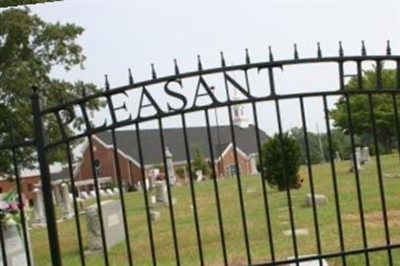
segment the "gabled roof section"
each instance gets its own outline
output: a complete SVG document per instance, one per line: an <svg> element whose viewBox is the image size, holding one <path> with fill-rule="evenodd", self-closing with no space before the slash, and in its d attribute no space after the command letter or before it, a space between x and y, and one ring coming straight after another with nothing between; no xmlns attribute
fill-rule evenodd
<svg viewBox="0 0 400 266"><path fill-rule="evenodd" d="M200 147L206 157L210 158L209 150L211 145L213 150L214 158L216 160L232 141L230 126L221 126L217 127L210 127L212 141L212 145L208 143L207 127L186 127L191 158L193 158L196 147ZM139 131L144 163L144 165L162 163L162 157L163 149L161 148L160 133L159 129L143 129ZM165 128L163 131L164 134L165 144L170 150L173 156L173 161L186 161L185 146L183 128ZM242 151L248 155L252 153L258 153L255 128L253 125L246 128L241 128L234 125L234 132L237 147ZM136 130L125 130L123 131L116 131L116 140L118 148L124 153L140 163ZM111 132L108 131L95 135L108 145L112 145ZM259 130L260 137L262 142L268 137L262 130Z"/></svg>

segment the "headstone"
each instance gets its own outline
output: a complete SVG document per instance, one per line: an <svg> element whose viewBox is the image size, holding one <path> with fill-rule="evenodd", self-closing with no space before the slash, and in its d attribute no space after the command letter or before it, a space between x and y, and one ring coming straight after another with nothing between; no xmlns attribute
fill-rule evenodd
<svg viewBox="0 0 400 266"><path fill-rule="evenodd" d="M160 219L161 215L162 214L158 211L152 210L150 212L151 221L154 221Z"/></svg>
<svg viewBox="0 0 400 266"><path fill-rule="evenodd" d="M107 195L105 191L103 189L99 189L99 193L102 197L103 196Z"/></svg>
<svg viewBox="0 0 400 266"><path fill-rule="evenodd" d="M53 188L54 196L55 194L55 199L57 204L62 204L62 198L60 189L61 189L60 185L55 185Z"/></svg>
<svg viewBox="0 0 400 266"><path fill-rule="evenodd" d="M255 154L251 154L250 157L250 163L251 175L254 176L258 174L257 165L257 158Z"/></svg>
<svg viewBox="0 0 400 266"><path fill-rule="evenodd" d="M159 203L168 203L168 199L167 188L165 181L157 181L156 184L156 202Z"/></svg>
<svg viewBox="0 0 400 266"><path fill-rule="evenodd" d="M176 181L176 179L173 164L173 156L168 147L165 148L165 153L167 165L168 174L169 182L170 185L174 185Z"/></svg>
<svg viewBox="0 0 400 266"><path fill-rule="evenodd" d="M350 163L351 163L351 167L349 171L351 172L355 172L355 170L359 171L363 169L362 168L360 164L360 151L358 147L358 151L356 148L356 151L354 155L355 155L355 158L353 158L353 154L351 154L351 158ZM355 166L354 164L355 162Z"/></svg>
<svg viewBox="0 0 400 266"><path fill-rule="evenodd" d="M321 206L326 205L328 201L326 196L321 194L316 194L314 195L315 203L317 206ZM305 200L305 204L303 204L307 207L309 207L313 206L312 195L313 194L308 193Z"/></svg>
<svg viewBox="0 0 400 266"><path fill-rule="evenodd" d="M92 198L96 198L97 196L95 191L93 190L89 192L89 194Z"/></svg>
<svg viewBox="0 0 400 266"><path fill-rule="evenodd" d="M341 161L341 157L339 151L336 151L335 154L334 161L336 162L340 162Z"/></svg>
<svg viewBox="0 0 400 266"><path fill-rule="evenodd" d="M109 188L107 188L106 191L107 194L110 195L114 195L114 192Z"/></svg>
<svg viewBox="0 0 400 266"><path fill-rule="evenodd" d="M102 217L104 228L105 238L107 249L120 242L125 239L125 231L123 225L122 210L120 201L108 200L101 202ZM97 204L93 204L86 209L87 224L88 238L88 246L90 251L97 251L102 249L102 238L100 224L100 217L99 219Z"/></svg>
<svg viewBox="0 0 400 266"><path fill-rule="evenodd" d="M83 199L87 199L91 198L89 194L85 191L81 191L80 194Z"/></svg>
<svg viewBox="0 0 400 266"><path fill-rule="evenodd" d="M45 226L46 224L44 210L43 196L41 188L35 188L33 191L35 196L34 197L34 213L35 219L33 225L38 226Z"/></svg>
<svg viewBox="0 0 400 266"><path fill-rule="evenodd" d="M149 171L150 187L151 189L155 188L156 184L156 179L159 174L159 169L155 168L150 170Z"/></svg>
<svg viewBox="0 0 400 266"><path fill-rule="evenodd" d="M304 228L300 228L302 229L295 229L294 232L296 236L306 235L310 234L309 233L308 229ZM293 233L293 231L289 229L289 230L282 231L284 232L282 233L286 236L291 236Z"/></svg>
<svg viewBox="0 0 400 266"><path fill-rule="evenodd" d="M305 261L297 263L292 263L287 266L328 266L328 264L326 260L325 259L321 259L322 265L320 264L320 260L316 259L313 260ZM311 255L306 255L298 256L298 258L303 258L317 256L314 254L309 254ZM295 257L289 257L286 259L290 260L295 259Z"/></svg>
<svg viewBox="0 0 400 266"><path fill-rule="evenodd" d="M368 147L363 147L361 151L362 164L363 163L368 162L370 160L370 156L369 149Z"/></svg>
<svg viewBox="0 0 400 266"><path fill-rule="evenodd" d="M9 221L4 225L2 225L2 230L4 239L6 256L7 261L7 265L12 266L29 265L26 255L27 251L24 242L24 237L23 233L18 230L17 224L13 221ZM32 261L31 243L30 242L29 231L27 231L28 241L28 249L31 256ZM3 256L1 251L0 253L0 265L5 265ZM33 265L32 262L31 260L31 265Z"/></svg>
<svg viewBox="0 0 400 266"><path fill-rule="evenodd" d="M203 175L202 170L198 170L195 172L196 176L196 180L197 182L201 182L203 179Z"/></svg>
<svg viewBox="0 0 400 266"><path fill-rule="evenodd" d="M139 181L134 185L137 192L138 190L139 192L142 191L142 186L141 181Z"/></svg>
<svg viewBox="0 0 400 266"><path fill-rule="evenodd" d="M119 195L120 193L120 191L118 187L116 187L113 189L114 195Z"/></svg>
<svg viewBox="0 0 400 266"><path fill-rule="evenodd" d="M62 191L63 209L63 218L68 219L72 218L74 215L74 214L71 201L68 184L64 183L61 186Z"/></svg>
<svg viewBox="0 0 400 266"><path fill-rule="evenodd" d="M156 200L156 196L151 196L151 204L155 204L157 201Z"/></svg>

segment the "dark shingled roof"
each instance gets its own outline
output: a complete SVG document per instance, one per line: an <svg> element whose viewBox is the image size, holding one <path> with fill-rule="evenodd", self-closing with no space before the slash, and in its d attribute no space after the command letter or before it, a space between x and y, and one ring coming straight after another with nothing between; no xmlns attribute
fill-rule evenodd
<svg viewBox="0 0 400 266"><path fill-rule="evenodd" d="M141 129L139 133L140 137L143 154L144 164L155 164L162 163L162 151L160 137L160 131L157 129ZM185 146L183 132L183 128L166 128L163 130L164 136L165 144L170 150L173 156L173 161L186 161ZM237 147L248 155L254 153L258 153L255 127L250 125L247 129L234 126L234 133ZM140 164L138 150L138 146L136 134L135 130L125 130L123 131L116 131L116 139L118 148L123 152L131 157ZM210 159L209 152L209 143L206 127L188 127L187 132L191 158L193 158L196 145L200 147L206 157ZM212 138L212 147L214 151L214 159L217 159L220 155L232 141L230 126L221 126L217 127L210 127ZM111 131L96 134L102 141L109 145L113 145ZM261 142L264 142L267 137L266 133L259 129Z"/></svg>

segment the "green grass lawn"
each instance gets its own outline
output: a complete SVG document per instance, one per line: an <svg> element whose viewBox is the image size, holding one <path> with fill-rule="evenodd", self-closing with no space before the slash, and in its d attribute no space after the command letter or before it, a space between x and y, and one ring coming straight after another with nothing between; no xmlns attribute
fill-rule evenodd
<svg viewBox="0 0 400 266"><path fill-rule="evenodd" d="M241 177L241 178L252 263L271 261L271 248L268 235L264 201L261 181L259 177ZM242 221L237 179L232 178L218 181L227 254L229 265L247 264L247 260ZM336 179L339 193L337 199L341 208L340 219L342 225L345 250L361 249L364 245L362 235L355 173L349 173L350 162L344 161L336 164ZM327 163L313 166L312 171L315 192L328 196L328 205L316 207L322 254L340 252L337 210L335 202L334 185L331 165ZM219 265L223 263L220 235L213 180L195 184L195 189L204 259L206 265ZM373 156L370 162L364 165L359 177L361 194L363 205L368 248L386 244L382 208L382 204L375 158ZM199 256L190 191L190 185L172 188L172 196L177 199L177 204L173 205L180 258L182 265L199 265ZM129 234L134 263L138 265L148 265L152 263L143 192L125 193L127 215L129 226ZM382 156L383 187L389 222L390 238L391 243L400 243L400 178L395 178L400 172L398 155ZM276 259L283 259L294 255L292 237L283 235L283 231L290 229L287 194L267 188L273 242ZM306 195L310 190L310 181L307 168L303 167L300 173L306 178L302 188L290 192L291 196L295 228L308 228L309 235L297 236L298 249L299 255L318 254L313 209L303 207ZM159 265L175 265L175 255L169 210L168 206L157 206L156 209L161 212L161 218L152 223L157 261ZM73 219L58 224L60 243L64 265L80 265L79 253L75 223ZM50 265L50 258L46 229L32 229L30 233L35 265ZM125 241L109 249L110 265L127 265L127 255ZM371 265L387 265L388 255L387 251L369 253ZM103 253L84 256L87 265L104 265ZM364 253L346 257L347 265L365 265ZM86 222L85 215L80 215L81 222L85 247L87 247ZM400 250L392 250L394 263L400 266ZM328 259L329 265L342 265L342 259L338 258Z"/></svg>

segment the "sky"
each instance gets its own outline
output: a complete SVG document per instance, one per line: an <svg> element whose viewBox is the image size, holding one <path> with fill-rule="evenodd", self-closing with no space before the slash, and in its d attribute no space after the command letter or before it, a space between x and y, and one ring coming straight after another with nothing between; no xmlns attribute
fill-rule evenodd
<svg viewBox="0 0 400 266"><path fill-rule="evenodd" d="M245 59L245 49L248 48L252 62L268 62L268 47L271 46L276 60L293 58L293 44L296 43L301 58L316 57L316 43L320 41L324 57L338 55L338 42L342 41L345 55L359 55L361 50L361 40L365 41L368 54L384 55L387 40L391 40L392 54L400 54L400 1L148 1L88 1L71 0L62 2L41 4L30 6L32 12L49 22L74 23L83 27L85 31L78 41L82 46L87 57L84 70L74 69L67 73L58 68L52 73L57 77L72 81L81 80L94 83L103 88L105 73L109 78L111 87L126 85L128 81L128 67L132 70L136 82L151 79L151 71L150 64L154 64L159 77L173 74L174 68L173 60L177 59L181 72L195 71L197 67L197 55L201 55L204 70L220 66L220 51L224 52L227 64L243 64ZM322 67L317 65L288 68L282 73L277 74L276 81L280 91L286 93L305 91L338 89L337 75L332 67ZM325 131L321 100L306 100L307 122L311 131ZM282 104L284 129L301 125L298 103L289 101ZM261 107L260 126L269 134L276 132L276 117L273 106L267 104ZM193 119L189 119L193 126L204 124L204 117L194 114ZM100 124L107 116L103 111L94 115ZM218 123L227 124L227 116L222 109ZM170 126L180 126L172 118ZM329 103L332 107L336 99L332 98ZM251 113L250 106L245 107L246 112Z"/></svg>

